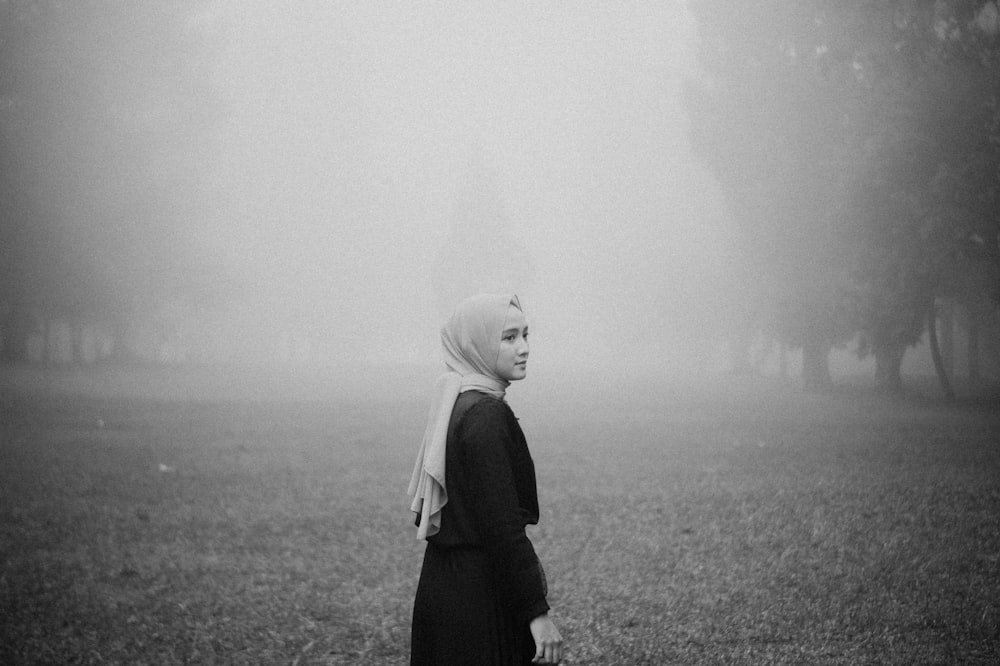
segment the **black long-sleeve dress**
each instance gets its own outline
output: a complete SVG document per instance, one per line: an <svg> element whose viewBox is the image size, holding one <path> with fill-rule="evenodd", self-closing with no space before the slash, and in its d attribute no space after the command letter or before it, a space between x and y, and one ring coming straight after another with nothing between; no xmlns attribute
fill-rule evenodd
<svg viewBox="0 0 1000 666"><path fill-rule="evenodd" d="M458 395L449 425L446 453L446 484L449 500L442 510L440 531L428 539L414 606L411 639L411 666L505 666L531 663L535 647L528 626L532 619L548 611L545 577L524 526L537 523L539 514L534 466L518 421L505 402L472 390Z"/></svg>

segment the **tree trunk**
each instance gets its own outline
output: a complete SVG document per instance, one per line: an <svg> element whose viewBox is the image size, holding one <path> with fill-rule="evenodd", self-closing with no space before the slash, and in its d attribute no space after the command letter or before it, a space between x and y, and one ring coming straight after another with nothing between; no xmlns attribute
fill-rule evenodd
<svg viewBox="0 0 1000 666"><path fill-rule="evenodd" d="M71 363L80 364L84 363L85 355L84 345L85 337L83 319L77 315L70 318L71 352Z"/></svg>
<svg viewBox="0 0 1000 666"><path fill-rule="evenodd" d="M967 355L968 377L971 384L975 385L980 383L982 378L980 371L980 346L979 342L980 334L979 323L974 312L970 311L968 319L968 340Z"/></svg>
<svg viewBox="0 0 1000 666"><path fill-rule="evenodd" d="M809 391L821 391L827 389L831 384L828 360L830 346L820 343L810 343L803 346L803 356L802 375L804 388Z"/></svg>
<svg viewBox="0 0 1000 666"><path fill-rule="evenodd" d="M748 330L744 330L737 334L731 342L730 353L730 366L732 374L741 376L750 374L752 370L752 365L750 360L750 356L752 339L752 333Z"/></svg>
<svg viewBox="0 0 1000 666"><path fill-rule="evenodd" d="M950 299L945 299L940 310L940 351L943 365L946 373L949 379L953 378L955 373L955 358L954 340L955 318L955 303Z"/></svg>
<svg viewBox="0 0 1000 666"><path fill-rule="evenodd" d="M0 360L4 363L13 363L22 362L27 359L27 342L29 333L28 316L22 308L15 306L9 310L4 320L0 322L2 341L2 347L0 347Z"/></svg>
<svg viewBox="0 0 1000 666"><path fill-rule="evenodd" d="M936 373L943 392L945 396L948 400L955 400L955 395L948 377L948 373L943 361L939 345L937 333L937 321L935 305L933 299L931 299L927 310L927 326L929 337L929 342Z"/></svg>
<svg viewBox="0 0 1000 666"><path fill-rule="evenodd" d="M875 387L879 390L894 393L902 392L901 364L905 351L905 346L898 344L886 344L875 349L874 353L876 362Z"/></svg>
<svg viewBox="0 0 1000 666"><path fill-rule="evenodd" d="M53 343L53 337L55 333L54 328L54 322L49 316L45 316L42 326L43 341L42 356L43 363L52 364L56 360L54 356L55 350L55 346Z"/></svg>
<svg viewBox="0 0 1000 666"><path fill-rule="evenodd" d="M126 316L120 312L114 314L110 320L112 344L110 357L105 360L115 363L125 364L136 360L131 357L126 340L128 339L129 323Z"/></svg>

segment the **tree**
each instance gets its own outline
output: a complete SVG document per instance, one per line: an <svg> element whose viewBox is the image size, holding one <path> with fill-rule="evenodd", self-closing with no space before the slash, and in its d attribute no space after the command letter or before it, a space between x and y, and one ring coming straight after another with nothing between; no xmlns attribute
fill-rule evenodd
<svg viewBox="0 0 1000 666"><path fill-rule="evenodd" d="M876 357L876 385L894 390L901 388L900 366L906 349L921 339L924 328L935 321L936 299L978 300L961 289L970 285L964 271L973 263L997 265L998 90L997 9L995 0L910 1L768 0L736 13L723 1L705 0L692 4L702 29L701 61L709 83L690 87L693 145L716 173L728 197L748 253L741 280L753 283L755 307L765 312L784 342L803 348L806 385L825 383L823 351L857 330L859 355Z"/></svg>
<svg viewBox="0 0 1000 666"><path fill-rule="evenodd" d="M777 0L745 6L738 13L724 0L702 0L690 4L702 30L699 58L707 80L688 85L687 97L693 148L713 170L729 200L745 261L734 270L734 284L749 285L749 293L735 297L751 302L735 304L752 312L745 322L766 321L782 343L803 349L803 382L809 388L821 388L829 384L828 354L833 345L844 341L849 328L844 325L843 294L850 275L845 269L845 238L840 232L841 199L858 141L851 124L854 99L844 92L848 84L840 77L827 75L818 25L819 9L815 3ZM746 332L733 330L734 337L748 339Z"/></svg>
<svg viewBox="0 0 1000 666"><path fill-rule="evenodd" d="M135 4L91 0L69 3L52 0L0 1L0 191L0 309L5 361L22 359L28 320L38 313L46 320L59 319L78 322L88 316L119 321L134 317L136 305L148 301L154 290L170 289L190 282L191 266L203 259L193 254L188 231L202 220L200 185L190 165L214 142L223 112L203 67L214 58L213 46L189 21L196 2Z"/></svg>
<svg viewBox="0 0 1000 666"><path fill-rule="evenodd" d="M938 375L945 395L953 395L936 336L936 301L945 298L962 304L979 300L968 274L983 257L996 256L998 161L996 130L1000 75L996 38L977 26L985 7L997 11L994 3L953 1L933 4L894 3L866 5L861 13L869 24L879 26L879 39L852 43L856 77L869 102L864 176L852 184L850 204L856 216L857 264L854 295L860 333L859 354L876 356L876 386L895 391L902 387L899 369L905 349L917 343L927 329Z"/></svg>

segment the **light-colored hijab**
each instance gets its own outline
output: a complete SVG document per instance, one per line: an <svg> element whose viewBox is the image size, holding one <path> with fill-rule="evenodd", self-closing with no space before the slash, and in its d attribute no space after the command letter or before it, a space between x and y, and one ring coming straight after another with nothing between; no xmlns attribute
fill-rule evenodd
<svg viewBox="0 0 1000 666"><path fill-rule="evenodd" d="M445 363L448 369L437 381L425 431L407 493L412 496L411 510L420 516L417 534L418 539L425 539L440 531L441 511L448 499L445 481L445 454L448 428L456 398L462 392L474 389L503 400L509 382L498 376L496 369L502 335L510 305L521 308L517 295L482 294L467 299L460 303L442 329L441 336Z"/></svg>

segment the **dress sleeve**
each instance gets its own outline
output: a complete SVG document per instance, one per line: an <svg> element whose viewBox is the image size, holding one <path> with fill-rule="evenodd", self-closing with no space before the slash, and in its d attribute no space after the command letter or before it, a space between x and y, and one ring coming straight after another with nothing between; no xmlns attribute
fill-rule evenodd
<svg viewBox="0 0 1000 666"><path fill-rule="evenodd" d="M462 424L462 462L469 485L472 513L504 603L513 613L518 622L525 624L548 611L544 575L533 547L525 532L525 527L516 489L514 474L509 452L513 444L513 437L501 403L491 404L484 401L470 410Z"/></svg>

